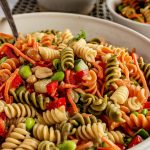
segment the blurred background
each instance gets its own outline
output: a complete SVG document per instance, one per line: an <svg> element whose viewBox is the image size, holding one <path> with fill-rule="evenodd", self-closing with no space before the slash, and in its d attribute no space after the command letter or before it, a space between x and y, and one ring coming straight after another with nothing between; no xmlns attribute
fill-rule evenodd
<svg viewBox="0 0 150 150"><path fill-rule="evenodd" d="M106 4L105 0L13 0L7 0L9 4L13 14L18 14L35 12L46 11L50 11L69 12L83 14L92 16L104 19L111 20L112 20L111 16L106 5ZM0 11L0 17L3 17L4 15L1 9ZM81 2L81 1L82 1L82 5ZM44 7L46 6L47 8ZM78 10L80 9L81 11ZM76 2L78 1L78 3Z"/></svg>

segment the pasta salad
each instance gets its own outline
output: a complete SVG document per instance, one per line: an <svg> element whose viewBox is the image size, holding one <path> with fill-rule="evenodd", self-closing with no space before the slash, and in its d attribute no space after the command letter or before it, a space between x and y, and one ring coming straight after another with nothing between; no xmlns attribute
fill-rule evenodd
<svg viewBox="0 0 150 150"><path fill-rule="evenodd" d="M148 0L122 0L121 5L120 3L117 7L117 12L123 16L129 19L139 22L143 23L150 24L150 1Z"/></svg>
<svg viewBox="0 0 150 150"><path fill-rule="evenodd" d="M150 77L150 64L144 62L143 58L138 56L134 48L130 52L127 48L114 46L99 38L87 40L85 31L81 30L75 37L70 30L66 29L65 31L45 30L25 35L20 34L16 40L12 35L0 33L0 146L0 150L76 150L124 150L133 147L149 137L150 125L150 103L149 99Z"/></svg>

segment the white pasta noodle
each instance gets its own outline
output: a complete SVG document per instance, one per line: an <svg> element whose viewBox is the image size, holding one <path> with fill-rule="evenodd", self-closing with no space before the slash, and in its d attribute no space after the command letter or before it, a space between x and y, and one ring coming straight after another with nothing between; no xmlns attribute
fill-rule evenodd
<svg viewBox="0 0 150 150"><path fill-rule="evenodd" d="M140 109L141 107L141 103L137 101L137 97L132 97L128 98L125 104L131 111L136 111Z"/></svg>
<svg viewBox="0 0 150 150"><path fill-rule="evenodd" d="M13 149L17 148L26 137L30 135L30 133L26 131L26 127L24 123L20 123L9 135L5 140L5 141L2 145L2 150L10 149L14 150Z"/></svg>
<svg viewBox="0 0 150 150"><path fill-rule="evenodd" d="M60 107L55 109L50 110L52 111L48 110L45 112L43 112L43 118L47 125L52 125L57 123L61 123L63 121L67 120L67 114L65 110L65 107L63 106Z"/></svg>
<svg viewBox="0 0 150 150"><path fill-rule="evenodd" d="M7 117L10 119L17 117L18 118L27 116L25 117L35 117L36 113L36 111L33 107L26 104L20 104L22 103L15 104L17 103L14 103L10 104L6 104L4 108L4 111Z"/></svg>
<svg viewBox="0 0 150 150"><path fill-rule="evenodd" d="M120 104L124 104L127 99L129 95L129 92L127 87L125 86L120 86L113 94L110 98L112 100L116 103Z"/></svg>
<svg viewBox="0 0 150 150"><path fill-rule="evenodd" d="M97 54L97 51L93 50L93 49L88 47L87 45L86 47L86 41L84 39L80 39L77 43L76 41L73 46L74 52L78 57L83 59L89 62L95 61L95 58Z"/></svg>
<svg viewBox="0 0 150 150"><path fill-rule="evenodd" d="M51 141L49 142L54 142L58 144L61 143L62 137L61 132L58 130L56 130L52 127L49 128L47 125L38 124L38 123L34 125L33 130L33 136L37 139L41 141L46 140Z"/></svg>
<svg viewBox="0 0 150 150"><path fill-rule="evenodd" d="M52 60L58 58L60 58L60 52L57 50L52 49L47 47L43 47L39 46L39 49L38 49L41 56L43 60Z"/></svg>
<svg viewBox="0 0 150 150"><path fill-rule="evenodd" d="M119 131L111 131L107 133L108 138L114 143L117 143L120 144L118 143L123 144L124 143L124 139L123 139L125 135L123 134Z"/></svg>
<svg viewBox="0 0 150 150"><path fill-rule="evenodd" d="M19 147L15 149L18 150L23 149L26 150L37 150L38 146L40 142L34 138L25 138L23 142L18 146Z"/></svg>
<svg viewBox="0 0 150 150"><path fill-rule="evenodd" d="M65 44L69 42L73 37L73 36L70 30L68 29L67 29L62 33L61 38L62 36L62 43L66 43Z"/></svg>

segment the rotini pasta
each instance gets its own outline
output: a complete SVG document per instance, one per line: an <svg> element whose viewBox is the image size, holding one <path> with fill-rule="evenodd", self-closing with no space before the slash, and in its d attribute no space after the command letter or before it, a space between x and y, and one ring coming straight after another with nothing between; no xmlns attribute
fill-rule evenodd
<svg viewBox="0 0 150 150"><path fill-rule="evenodd" d="M68 48L63 49L61 52L61 66L64 71L67 69L73 69L74 67L74 56L73 49L72 49L68 47Z"/></svg>
<svg viewBox="0 0 150 150"><path fill-rule="evenodd" d="M149 79L149 64L144 62L142 58L138 58L134 48L130 53L127 48L112 45L99 38L87 41L85 31L81 30L75 37L69 29L62 31L48 30L31 33L24 36L20 34L16 40L11 42L13 36L7 35L0 33L0 43L1 47L0 52L0 149L5 150L65 150L69 149L76 150L92 149L94 150L103 148L115 150L120 150L120 145L128 149L132 143L128 141L137 137L137 135L144 139L149 138L150 122L149 89L146 85L150 86ZM123 0L129 5L138 8L141 2L135 3L135 1ZM10 54L5 53L6 46L11 49ZM129 15L136 11L131 9L131 12L125 12Z"/></svg>
<svg viewBox="0 0 150 150"><path fill-rule="evenodd" d="M86 47L86 41L83 39L81 39L73 45L73 49L75 54L76 55L80 58L84 59L86 61L90 62L94 61L96 56L97 52L91 48L90 49L87 45Z"/></svg>
<svg viewBox="0 0 150 150"><path fill-rule="evenodd" d="M44 121L48 124L46 125L52 125L57 123L61 123L63 121L67 120L67 114L65 110L65 107L63 106L60 107L55 109L50 110L52 111L47 110L46 112L43 112L43 117Z"/></svg>

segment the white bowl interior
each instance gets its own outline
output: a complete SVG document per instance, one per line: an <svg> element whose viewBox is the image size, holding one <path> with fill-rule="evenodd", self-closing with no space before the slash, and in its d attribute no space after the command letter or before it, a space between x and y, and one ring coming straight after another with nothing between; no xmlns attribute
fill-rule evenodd
<svg viewBox="0 0 150 150"><path fill-rule="evenodd" d="M91 17L87 16L70 14L62 13L33 13L31 14L15 15L14 18L19 32L21 32L24 34L28 33L45 29L50 29L63 30L67 28L71 29L71 31L75 34L79 33L81 29L82 29L87 32L88 38L101 37L102 37L108 41L115 45L122 46L130 48L128 49L136 48L138 54L141 55L148 61L150 58L149 49L150 51L150 39L149 39L142 35L130 29L115 23L108 21ZM149 150L148 145L150 145L150 139L145 140L143 143L132 149L130 150ZM11 33L11 31L6 20L3 20L0 24L0 32L9 33Z"/></svg>

